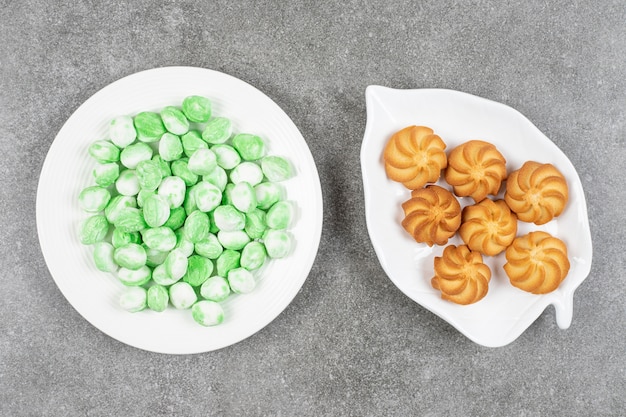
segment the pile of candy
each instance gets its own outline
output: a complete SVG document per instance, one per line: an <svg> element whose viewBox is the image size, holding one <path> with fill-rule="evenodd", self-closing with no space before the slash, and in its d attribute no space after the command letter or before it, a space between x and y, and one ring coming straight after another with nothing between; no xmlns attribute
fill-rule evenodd
<svg viewBox="0 0 626 417"><path fill-rule="evenodd" d="M178 309L191 309L193 320L206 327L223 322L224 313L220 303L232 293L248 294L255 288L256 280L253 272L263 266L268 258L282 258L292 251L293 241L287 230L293 218L293 203L284 200L284 190L279 183L293 176L292 166L284 157L267 155L266 143L259 136L245 133L233 134L232 122L224 117L211 117L211 100L201 96L191 96L184 99L181 107L167 106L158 113L145 111L133 116L120 116L110 122L110 140L98 140L90 146L89 153L98 163L92 174L96 185L85 188L79 195L80 207L91 215L81 223L79 234L80 243L93 246L93 259L98 270L114 273L126 287L120 298L120 306L133 313L148 308L159 313L171 305Z"/></svg>

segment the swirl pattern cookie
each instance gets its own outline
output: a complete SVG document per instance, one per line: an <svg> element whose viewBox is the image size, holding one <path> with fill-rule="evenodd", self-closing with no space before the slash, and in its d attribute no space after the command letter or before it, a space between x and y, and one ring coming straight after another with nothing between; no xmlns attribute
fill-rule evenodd
<svg viewBox="0 0 626 417"><path fill-rule="evenodd" d="M441 257L435 257L434 262L434 269L435 275L430 282L433 288L440 290L443 299L459 304L465 305L474 303L484 298L488 291L488 287L491 277L491 271L487 265L483 263L482 256L479 252L472 251L465 245L456 246L450 245L445 248Z"/></svg>
<svg viewBox="0 0 626 417"><path fill-rule="evenodd" d="M429 128L424 126L409 126L395 133L389 140L384 150L383 157L388 178L401 183L410 190L420 188L429 183L436 182L440 176L441 172L447 165L447 158L444 150L446 146L442 139Z"/></svg>
<svg viewBox="0 0 626 417"><path fill-rule="evenodd" d="M544 294L555 290L568 274L570 266L565 243L559 239L543 231L535 231L521 237L516 238L505 254L507 260L504 269L512 285L522 290L536 294Z"/></svg>
<svg viewBox="0 0 626 417"><path fill-rule="evenodd" d="M402 204L405 215L401 225L417 242L429 244L429 246L445 244L457 231L461 222L461 208L459 203L451 192L437 185L430 185L424 188L415 190L411 193L411 198Z"/></svg>
<svg viewBox="0 0 626 417"><path fill-rule="evenodd" d="M520 220L541 225L546 223L561 214L568 200L568 187L565 178L557 168L550 164L543 164L533 161L527 161L520 169L511 173L508 179L504 199L509 206L517 215Z"/></svg>
<svg viewBox="0 0 626 417"><path fill-rule="evenodd" d="M517 232L517 217L509 208L503 200L497 200L485 199L474 205L465 207L462 212L462 221L459 231L459 235L465 243L471 250L480 252L482 255L494 256L505 250L513 241Z"/></svg>
<svg viewBox="0 0 626 417"><path fill-rule="evenodd" d="M448 160L448 166L445 171L445 179L447 183L453 186L454 193L458 196L463 197L468 196L473 198L475 202L480 202L490 194L495 196L499 191L502 182L506 177L506 160L493 144L479 140L471 140L458 146L451 151Z"/></svg>

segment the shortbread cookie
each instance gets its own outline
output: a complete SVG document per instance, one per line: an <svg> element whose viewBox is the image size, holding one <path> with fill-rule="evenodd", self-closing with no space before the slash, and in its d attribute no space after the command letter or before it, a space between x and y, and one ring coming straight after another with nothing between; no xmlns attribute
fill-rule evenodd
<svg viewBox="0 0 626 417"><path fill-rule="evenodd" d="M461 220L461 208L459 203L451 192L437 185L430 185L424 188L412 191L410 199L402 204L405 216L401 224L410 235L418 242L428 244L429 246L446 244L449 238L453 236L460 226Z"/></svg>
<svg viewBox="0 0 626 417"><path fill-rule="evenodd" d="M484 298L488 291L488 287L491 277L491 272L488 266L484 264L480 253L471 250L465 245L458 246L450 245L445 248L441 257L435 257L434 262L434 269L435 275L430 282L433 288L440 290L443 299L459 304L465 305L474 303Z"/></svg>
<svg viewBox="0 0 626 417"><path fill-rule="evenodd" d="M535 231L521 237L516 238L506 251L505 255L507 260L504 269L512 285L522 290L536 294L544 294L555 290L565 278L568 273L570 266L565 243L559 239L543 231Z"/></svg>
<svg viewBox="0 0 626 417"><path fill-rule="evenodd" d="M508 179L504 199L514 213L515 212L520 220L541 225L546 223L561 214L568 200L568 188L566 180L559 170L551 164L543 164L533 161L527 161L520 169L511 173Z"/></svg>
<svg viewBox="0 0 626 417"><path fill-rule="evenodd" d="M454 193L460 197L472 197L475 202L480 202L490 194L494 195L498 194L502 182L506 177L506 160L493 144L479 140L471 140L458 146L451 151L448 158L448 166L445 171L445 179L447 183L453 186Z"/></svg>
<svg viewBox="0 0 626 417"><path fill-rule="evenodd" d="M509 208L503 200L498 200L494 201L487 198L474 205L466 206L462 212L462 222L459 231L459 235L471 250L477 251L484 255L494 256L505 250L513 241L517 232L517 217Z"/></svg>
<svg viewBox="0 0 626 417"><path fill-rule="evenodd" d="M446 146L442 139L429 128L422 126L409 126L395 133L389 140L384 150L383 157L388 178L401 183L410 190L421 188L426 184L436 182L440 176L441 172L447 165L447 158L444 150Z"/></svg>

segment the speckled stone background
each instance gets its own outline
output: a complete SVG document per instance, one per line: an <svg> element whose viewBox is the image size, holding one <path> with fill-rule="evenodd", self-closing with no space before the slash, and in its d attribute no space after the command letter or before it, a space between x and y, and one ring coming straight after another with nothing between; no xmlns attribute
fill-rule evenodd
<svg viewBox="0 0 626 417"><path fill-rule="evenodd" d="M5 416L323 416L622 416L626 414L626 337L624 229L626 138L626 4L623 0L583 1L344 1L338 2L240 1L86 1L0 0L0 183L2 295L0 305L0 415ZM83 101L113 81L140 70L173 65L197 66L229 73L261 89L289 114L307 141L319 169L324 198L324 227L318 257L300 293L278 318L254 336L220 351L187 356L170 356L141 351L106 336L81 317L59 292L44 262L37 239L35 212L38 176L46 153L62 125ZM595 257L590 275L575 293L574 318L569 330L559 330L551 306L513 344L495 349L478 346L395 288L378 263L366 230L359 155L365 124L364 90L370 83L399 88L441 87L460 90L507 104L521 111L563 150L579 172L587 198Z"/></svg>

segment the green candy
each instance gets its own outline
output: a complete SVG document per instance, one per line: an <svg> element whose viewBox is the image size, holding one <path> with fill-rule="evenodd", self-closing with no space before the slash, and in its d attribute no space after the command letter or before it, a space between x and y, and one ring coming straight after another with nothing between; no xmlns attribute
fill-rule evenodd
<svg viewBox="0 0 626 417"><path fill-rule="evenodd" d="M115 183L118 177L120 172L118 163L114 162L104 163L96 165L92 173L96 184L102 187L107 187Z"/></svg>
<svg viewBox="0 0 626 417"><path fill-rule="evenodd" d="M187 237L185 233L185 228L181 227L174 232L177 239L175 249L179 249L187 258L192 255L194 251L194 244Z"/></svg>
<svg viewBox="0 0 626 417"><path fill-rule="evenodd" d="M127 286L141 286L149 282L151 278L152 270L147 266L145 265L135 270L122 267L117 271L117 276L121 283Z"/></svg>
<svg viewBox="0 0 626 417"><path fill-rule="evenodd" d="M169 217L163 226L171 228L172 230L176 230L183 226L186 218L186 213L184 207L175 207L177 208L170 209L170 213Z"/></svg>
<svg viewBox="0 0 626 417"><path fill-rule="evenodd" d="M265 234L263 238L263 242L265 246L267 253L270 258L282 258L286 256L291 250L292 246L292 240L289 234L283 230L278 230L268 229Z"/></svg>
<svg viewBox="0 0 626 417"><path fill-rule="evenodd" d="M210 224L209 228L209 232L214 234L218 232L219 230L219 226L218 228L214 220L214 211L209 211L211 212L208 212Z"/></svg>
<svg viewBox="0 0 626 417"><path fill-rule="evenodd" d="M138 179L139 185L142 190L151 191L155 191L158 187L162 179L162 172L158 162L150 160L145 160L138 163L135 171Z"/></svg>
<svg viewBox="0 0 626 417"><path fill-rule="evenodd" d="M217 237L221 245L226 249L236 250L240 250L251 240L249 236L242 230L228 231L220 230L217 235Z"/></svg>
<svg viewBox="0 0 626 417"><path fill-rule="evenodd" d="M136 195L137 203L137 204L139 208L143 208L146 199L153 195L155 195L154 191L140 189L139 193Z"/></svg>
<svg viewBox="0 0 626 417"><path fill-rule="evenodd" d="M97 161L102 164L119 161L120 155L120 150L113 143L103 140L98 140L90 145L88 151L91 156Z"/></svg>
<svg viewBox="0 0 626 417"><path fill-rule="evenodd" d="M126 245L130 243L137 243L137 244L141 243L141 235L137 232L124 232L118 228L114 228L111 238L113 247L118 248Z"/></svg>
<svg viewBox="0 0 626 417"><path fill-rule="evenodd" d="M257 204L255 190L249 183L245 182L241 182L234 185L231 194L231 198L233 206L240 211L244 213L247 213L257 208Z"/></svg>
<svg viewBox="0 0 626 417"><path fill-rule="evenodd" d="M183 206L187 216L198 209L195 199L195 194L191 192L191 187L186 190L185 202L184 200L183 205Z"/></svg>
<svg viewBox="0 0 626 417"><path fill-rule="evenodd" d="M147 291L142 287L136 286L125 288L120 297L119 302L120 307L129 312L137 312L141 311L145 309L147 305Z"/></svg>
<svg viewBox="0 0 626 417"><path fill-rule="evenodd" d="M207 143L203 141L199 132L194 130L192 130L182 136L181 140L184 153L187 157L191 157L198 149L208 149Z"/></svg>
<svg viewBox="0 0 626 417"><path fill-rule="evenodd" d="M209 149L198 149L189 157L188 166L189 170L193 173L197 175L207 175L213 171L217 166L217 162L215 153Z"/></svg>
<svg viewBox="0 0 626 417"><path fill-rule="evenodd" d="M202 135L203 140L211 144L219 144L224 143L231 137L232 133L232 124L230 120L224 117L215 117L209 121L206 125Z"/></svg>
<svg viewBox="0 0 626 417"><path fill-rule="evenodd" d="M146 161L151 159L153 155L153 150L149 145L145 143L140 142L128 146L121 151L120 158L120 163L127 168L131 169L135 169L141 161Z"/></svg>
<svg viewBox="0 0 626 417"><path fill-rule="evenodd" d="M275 183L269 182L264 182L259 184L254 187L257 203L257 207L261 209L266 210L270 208L274 204L278 201L282 199L283 192L281 186Z"/></svg>
<svg viewBox="0 0 626 417"><path fill-rule="evenodd" d="M243 160L248 161L255 161L265 156L266 150L264 141L259 136L250 134L243 133L235 135L232 141L233 145Z"/></svg>
<svg viewBox="0 0 626 417"><path fill-rule="evenodd" d="M222 231L226 231L243 230L245 225L246 218L244 214L237 210L234 206L228 205L223 205L216 208L213 212L213 216L216 226Z"/></svg>
<svg viewBox="0 0 626 417"><path fill-rule="evenodd" d="M193 95L194 96L189 96L184 99L182 105L182 110L187 119L192 122L201 123L207 122L211 116L211 103L209 99L201 96Z"/></svg>
<svg viewBox="0 0 626 417"><path fill-rule="evenodd" d="M147 257L145 249L141 245L134 243L129 243L129 244L115 249L113 256L114 259L117 264L122 267L131 270L137 270L145 265L146 265Z"/></svg>
<svg viewBox="0 0 626 417"><path fill-rule="evenodd" d="M210 149L215 153L216 157L217 164L221 167L226 170L230 170L234 168L241 162L241 158L237 151L232 146L225 144L219 144L211 147Z"/></svg>
<svg viewBox="0 0 626 417"><path fill-rule="evenodd" d="M105 209L111 198L110 192L105 188L97 186L91 186L82 190L78 197L81 208L90 213L98 213ZM221 191L220 193L220 200L221 198Z"/></svg>
<svg viewBox="0 0 626 417"><path fill-rule="evenodd" d="M258 239L262 238L265 232L268 228L266 221L266 213L262 210L257 208L245 214L245 224L244 229L245 231L251 239Z"/></svg>
<svg viewBox="0 0 626 417"><path fill-rule="evenodd" d="M109 223L104 215L95 215L88 218L82 222L79 232L79 239L82 244L89 245L99 242L104 240L109 230Z"/></svg>
<svg viewBox="0 0 626 417"><path fill-rule="evenodd" d="M192 286L186 282L178 282L169 287L169 295L171 304L177 309L188 309L192 307L197 300L197 296Z"/></svg>
<svg viewBox="0 0 626 417"><path fill-rule="evenodd" d="M205 239L194 244L194 249L197 254L210 259L217 259L222 253L224 249L220 243L216 235L210 232Z"/></svg>
<svg viewBox="0 0 626 417"><path fill-rule="evenodd" d="M242 162L233 169L230 173L230 179L232 183L237 184L241 182L246 182L253 186L261 183L263 179L263 173L259 165L253 162Z"/></svg>
<svg viewBox="0 0 626 417"><path fill-rule="evenodd" d="M233 205L232 200L232 191L235 185L236 184L230 183L228 183L223 191L222 205Z"/></svg>
<svg viewBox="0 0 626 417"><path fill-rule="evenodd" d="M219 188L223 192L228 182L228 176L223 168L219 166L216 166L215 169L208 174L203 176L203 180L212 184Z"/></svg>
<svg viewBox="0 0 626 417"><path fill-rule="evenodd" d="M228 272L233 269L240 267L240 252L233 250L226 249L222 253L217 259L215 264L217 273L218 276L227 277Z"/></svg>
<svg viewBox="0 0 626 417"><path fill-rule="evenodd" d="M213 301L218 302L225 300L230 294L230 287L226 278L219 276L212 276L202 284L200 288L200 295L205 299Z"/></svg>
<svg viewBox="0 0 626 417"><path fill-rule="evenodd" d="M157 142L166 131L166 130L162 120L159 114L152 112L141 112L134 117L134 125L137 132L137 137L140 142Z"/></svg>
<svg viewBox="0 0 626 417"><path fill-rule="evenodd" d="M197 174L193 173L189 168L187 159L180 159L171 163L172 174L182 179L187 187L189 187L197 183L199 178Z"/></svg>
<svg viewBox="0 0 626 417"><path fill-rule="evenodd" d="M191 308L194 321L203 326L213 326L222 323L224 319L224 313L222 307L216 302L208 300L202 300L195 303Z"/></svg>
<svg viewBox="0 0 626 417"><path fill-rule="evenodd" d="M120 148L124 148L134 142L137 136L137 133L134 127L133 120L130 116L119 116L111 120L109 127L109 135L112 142Z"/></svg>
<svg viewBox="0 0 626 417"><path fill-rule="evenodd" d="M154 267L152 275L152 280L158 285L162 286L167 287L179 281L181 279L174 279L168 275L164 264L159 264Z"/></svg>
<svg viewBox="0 0 626 417"><path fill-rule="evenodd" d="M222 192L217 186L205 181L201 181L190 189L191 196L198 210L204 212L208 212L214 210L220 205L222 198Z"/></svg>
<svg viewBox="0 0 626 417"><path fill-rule="evenodd" d="M208 259L202 256L197 255L193 255L188 258L188 266L186 274L183 276L182 280L195 287L202 285L210 276L213 271L214 267L213 263Z"/></svg>
<svg viewBox="0 0 626 417"><path fill-rule="evenodd" d="M166 198L161 195L156 194L152 194L147 197L143 203L143 214L146 224L150 227L158 227L164 225L169 219L171 215L171 212L169 204Z"/></svg>
<svg viewBox="0 0 626 417"><path fill-rule="evenodd" d="M120 231L128 233L141 231L147 227L143 217L142 211L135 208L128 207L121 210L117 216L114 224L117 229L120 229Z"/></svg>
<svg viewBox="0 0 626 417"><path fill-rule="evenodd" d="M253 241L245 245L245 246L241 252L240 265L248 270L254 270L260 268L265 262L267 258L267 254L264 246L261 242Z"/></svg>
<svg viewBox="0 0 626 417"><path fill-rule="evenodd" d="M165 160L159 155L154 155L152 159L152 161L156 162L158 164L161 171L161 177L164 178L170 176L171 176L171 170L169 162Z"/></svg>
<svg viewBox="0 0 626 417"><path fill-rule="evenodd" d="M187 218L184 225L185 233L186 237L193 243L199 242L203 240L208 236L209 232L209 218L207 214L203 212L199 211L193 211Z"/></svg>
<svg viewBox="0 0 626 417"><path fill-rule="evenodd" d="M174 161L182 157L183 153L183 148L181 140L179 137L171 133L165 133L161 138L158 149L159 154L164 161Z"/></svg>
<svg viewBox="0 0 626 417"><path fill-rule="evenodd" d="M160 114L165 128L170 132L176 135L182 135L186 133L189 129L189 122L182 111L177 108L172 106L168 106L161 110Z"/></svg>
<svg viewBox="0 0 626 417"><path fill-rule="evenodd" d="M143 230L142 235L144 244L151 249L163 252L168 252L175 248L177 241L174 231L172 229L165 227L156 227Z"/></svg>
<svg viewBox="0 0 626 417"><path fill-rule="evenodd" d="M187 271L188 263L188 259L181 249L176 248L171 251L170 252L165 260L164 265L167 275L173 279L177 280L183 277Z"/></svg>
<svg viewBox="0 0 626 417"><path fill-rule="evenodd" d="M113 257L114 247L110 243L106 242L98 242L94 244L94 248L93 257L95 265L100 271L107 272L114 272L118 270L118 266Z"/></svg>
<svg viewBox="0 0 626 417"><path fill-rule="evenodd" d="M169 294L167 288L161 285L156 284L148 288L147 293L147 304L148 308L156 312L163 312L167 308L169 300Z"/></svg>
<svg viewBox="0 0 626 417"><path fill-rule="evenodd" d="M154 249L149 248L148 246L144 244L144 248L147 256L146 265L150 267L154 268L163 264L169 252L161 251ZM153 273L154 276L154 270Z"/></svg>
<svg viewBox="0 0 626 417"><path fill-rule="evenodd" d="M128 169L121 172L118 178L115 183L115 187L119 194L127 196L134 196L139 193L140 189L139 181L135 171L136 170Z"/></svg>
<svg viewBox="0 0 626 417"><path fill-rule="evenodd" d="M283 181L289 179L293 175L292 168L288 161L284 158L279 156L265 156L261 161L261 168L266 178L270 181L274 182L278 182Z"/></svg>
<svg viewBox="0 0 626 417"><path fill-rule="evenodd" d="M105 209L105 215L107 219L110 223L115 223L120 213L126 208L137 208L137 203L136 198L132 196L127 196L119 195L112 198L109 203Z"/></svg>
<svg viewBox="0 0 626 417"><path fill-rule="evenodd" d="M273 205L267 212L266 219L267 226L272 229L286 229L289 225L291 221L293 215L293 211L292 206L289 202L283 201L279 201Z"/></svg>
<svg viewBox="0 0 626 417"><path fill-rule="evenodd" d="M235 293L242 294L246 294L252 292L256 286L256 282L251 272L244 268L239 267L230 270L227 277L231 290Z"/></svg>
<svg viewBox="0 0 626 417"><path fill-rule="evenodd" d="M174 176L170 176L164 178L158 188L158 194L166 198L170 206L170 209L182 206L185 198L186 186L184 182L181 178Z"/></svg>

